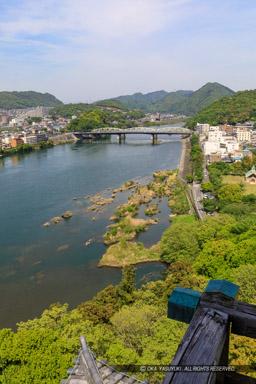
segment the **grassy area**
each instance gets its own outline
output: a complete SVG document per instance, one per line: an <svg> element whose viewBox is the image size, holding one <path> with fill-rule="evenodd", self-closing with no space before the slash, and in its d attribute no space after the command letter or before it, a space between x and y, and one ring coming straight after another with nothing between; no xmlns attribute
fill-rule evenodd
<svg viewBox="0 0 256 384"><path fill-rule="evenodd" d="M108 248L106 253L105 253L100 261L99 266L123 267L126 265L142 263L143 262L160 261L160 250L159 245L154 245L152 248L148 249L144 247L143 243L127 242L124 238L122 241L116 244L112 245Z"/></svg>
<svg viewBox="0 0 256 384"><path fill-rule="evenodd" d="M196 215L192 215L186 214L188 215L178 215L172 218L172 222L175 223L191 223L197 220L197 219Z"/></svg>
<svg viewBox="0 0 256 384"><path fill-rule="evenodd" d="M153 205L149 205L145 211L144 210L145 215L150 216L156 215L156 214L160 213L160 209L158 208L158 204L151 204Z"/></svg>
<svg viewBox="0 0 256 384"><path fill-rule="evenodd" d="M147 225L153 225L157 223L157 219L154 220L150 219L145 220L143 219L137 219L130 217L132 216L128 216L124 218L123 217L121 221L120 222L112 226L112 227L104 236L104 243L107 245L116 243L122 241L122 239L131 240L135 237L137 233L145 231L148 229Z"/></svg>
<svg viewBox="0 0 256 384"><path fill-rule="evenodd" d="M244 182L244 177L242 176L238 176L226 175L228 176L223 176L222 183L225 184L236 184L243 183L244 187L244 194L256 194L256 185L251 184Z"/></svg>

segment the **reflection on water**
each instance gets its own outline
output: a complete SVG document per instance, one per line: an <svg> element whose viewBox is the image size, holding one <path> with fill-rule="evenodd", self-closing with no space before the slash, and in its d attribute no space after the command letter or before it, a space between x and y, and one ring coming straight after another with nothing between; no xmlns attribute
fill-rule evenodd
<svg viewBox="0 0 256 384"><path fill-rule="evenodd" d="M117 194L113 203L102 207L102 212L89 212L88 208L91 204L88 198L100 193L108 199L114 189L119 187L125 182L132 179L146 185L152 178L152 173L161 169L172 169L177 167L181 151L181 142L171 141L169 136L161 137L163 144L154 146L149 143L149 136L141 135L136 141L141 140L140 144L133 143L130 136L131 143L117 144L114 139L106 143L70 144L22 155L17 155L0 160L3 165L0 169L1 186L0 190L1 212L0 230L1 236L0 277L1 301L0 327L14 327L16 322L37 316L53 302L69 302L71 309L84 301L90 299L98 292L110 284L119 284L121 277L121 270L113 268L98 268L98 262L107 249L101 240L107 226L113 222L108 221L118 205L125 203L132 190ZM149 227L149 231L142 234L137 238L148 246L160 240L162 231L169 225L168 218L170 211L163 200L159 205L161 212L158 216L161 223ZM149 280L158 279L166 266L161 263L146 263L137 266L136 279L139 285ZM68 210L73 212L72 218L43 228L44 223L56 216L60 216ZM94 239L89 246L84 245L89 239Z"/></svg>
<svg viewBox="0 0 256 384"><path fill-rule="evenodd" d="M12 162L14 165L18 163L19 161L19 157L16 155L14 155L11 157L12 161Z"/></svg>

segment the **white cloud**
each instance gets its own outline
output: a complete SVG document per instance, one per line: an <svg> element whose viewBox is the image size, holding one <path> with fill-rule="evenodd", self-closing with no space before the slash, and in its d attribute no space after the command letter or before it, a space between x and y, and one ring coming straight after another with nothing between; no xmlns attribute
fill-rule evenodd
<svg viewBox="0 0 256 384"><path fill-rule="evenodd" d="M22 34L29 36L44 34L63 33L67 35L70 33L86 33L100 37L118 38L129 37L137 38L149 35L166 27L176 22L178 18L182 17L181 9L183 5L191 2L191 0L110 0L64 0L60 1L42 0L40 2L28 0L25 0L13 8L10 8L7 17L3 18L0 26L0 30L3 36L10 39Z"/></svg>
<svg viewBox="0 0 256 384"><path fill-rule="evenodd" d="M239 73L246 70L252 80L255 67L251 70L255 56L252 49L255 38L255 6L241 8L239 0L214 0L136 0L0 0L1 87L7 88L33 89L52 92L65 101L97 99L139 91L146 92L162 88L170 91L174 89L186 88L195 89L207 81L231 79L230 83L222 82L232 88L232 80L239 77ZM4 2L6 8L1 8Z"/></svg>

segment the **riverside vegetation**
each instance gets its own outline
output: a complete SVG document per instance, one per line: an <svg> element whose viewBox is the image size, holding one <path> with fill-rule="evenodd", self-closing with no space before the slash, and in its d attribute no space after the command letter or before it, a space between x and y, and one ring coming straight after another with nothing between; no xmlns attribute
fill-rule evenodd
<svg viewBox="0 0 256 384"><path fill-rule="evenodd" d="M140 242L136 243L130 241L135 238L137 234L147 230L147 226L157 224L158 218L145 220L133 218L138 214L139 207L143 205L147 206L144 212L146 216L152 216L160 212L157 203L152 203L153 200L168 197L168 204L172 209L173 213L187 213L189 208L184 192L184 188L177 177L177 171L160 171L153 174L153 181L145 186L137 187L135 191L129 199L127 203L119 206L111 219L116 222L104 236L104 243L110 246L102 258L99 265L103 266L122 267L128 264L132 264L150 261L156 261L160 260L160 252L159 243L148 249Z"/></svg>
<svg viewBox="0 0 256 384"><path fill-rule="evenodd" d="M48 141L48 142L43 141L36 144L37 145L23 144L19 145L16 147L4 149L0 149L0 153L2 156L6 156L19 153L26 153L30 152L34 150L38 150L48 148L53 146L54 145L52 141Z"/></svg>
<svg viewBox="0 0 256 384"><path fill-rule="evenodd" d="M212 190L216 197L214 204L218 215L213 217L207 216L201 221L196 221L194 216L180 214L174 217L172 225L164 232L158 247L159 259L171 265L162 280L148 283L137 290L134 283L135 269L132 265L126 265L123 269L123 279L119 285L107 287L92 299L69 311L67 304L54 303L38 318L19 323L17 333L8 328L0 330L0 354L7 379L13 383L59 383L62 378L66 377L66 369L70 367L79 347L79 335L85 334L89 345L99 358L106 358L110 364L141 365L166 365L170 363L187 328L185 324L168 319L166 315L169 296L176 285L203 291L210 279L227 279L239 285L239 301L256 304L256 195L246 195L241 187L231 191L230 185L222 185L223 166L217 163L209 169ZM246 365L256 368L256 340L247 338L231 335L229 362L233 365ZM169 198L177 202L182 186L178 183L174 172L168 173L157 173L152 186L147 191L153 191L158 198L170 190ZM118 208L116 225L130 217L135 218L128 208L135 201L130 199L127 204ZM136 373L139 378L148 378L151 383L162 380L164 374L157 372ZM172 201L174 211L181 213L188 210L183 204L179 212L177 206ZM136 247L142 255L145 252L141 244L137 243ZM145 187L141 187L137 194L143 196ZM0 380L4 383L3 370L0 370ZM167 189L167 183L171 176L171 185ZM122 247L130 242L124 239Z"/></svg>

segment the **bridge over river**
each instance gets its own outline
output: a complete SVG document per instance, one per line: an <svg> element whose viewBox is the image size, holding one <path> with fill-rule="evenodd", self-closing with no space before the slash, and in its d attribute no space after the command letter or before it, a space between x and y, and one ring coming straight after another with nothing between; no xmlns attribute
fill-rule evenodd
<svg viewBox="0 0 256 384"><path fill-rule="evenodd" d="M178 135L187 136L191 133L189 129L180 127L138 127L134 128L121 129L115 128L102 128L88 132L73 132L73 134L78 140L89 139L96 137L105 137L111 135L117 135L117 141L120 142L124 141L127 134L151 134L151 140L152 144L156 144L157 142L158 135Z"/></svg>

